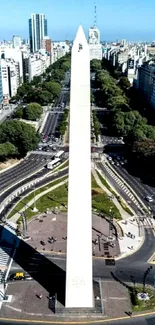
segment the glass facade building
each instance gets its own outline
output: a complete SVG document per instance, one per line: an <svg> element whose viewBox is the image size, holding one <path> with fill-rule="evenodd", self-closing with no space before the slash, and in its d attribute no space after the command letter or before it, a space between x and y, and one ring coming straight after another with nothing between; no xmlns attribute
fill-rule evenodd
<svg viewBox="0 0 155 325"><path fill-rule="evenodd" d="M45 36L47 36L48 32L47 23L47 19L45 19L45 15L43 14L31 14L31 19L29 19L29 31L30 47L30 51L33 52L38 51L41 47L41 43Z"/></svg>

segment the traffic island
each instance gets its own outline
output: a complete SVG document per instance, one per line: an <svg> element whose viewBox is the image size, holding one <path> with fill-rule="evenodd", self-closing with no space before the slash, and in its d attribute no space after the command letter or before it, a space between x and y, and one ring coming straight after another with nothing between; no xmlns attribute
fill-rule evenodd
<svg viewBox="0 0 155 325"><path fill-rule="evenodd" d="M151 310L155 310L155 288L146 286L134 286L129 289L130 297L131 298L132 312L136 313L139 312L147 311Z"/></svg>

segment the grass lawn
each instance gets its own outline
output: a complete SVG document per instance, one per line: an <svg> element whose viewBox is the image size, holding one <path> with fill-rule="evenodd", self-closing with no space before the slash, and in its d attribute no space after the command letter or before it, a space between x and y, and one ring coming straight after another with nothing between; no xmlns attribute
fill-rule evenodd
<svg viewBox="0 0 155 325"><path fill-rule="evenodd" d="M113 192L113 190L103 177L102 177L98 171L97 172L98 176L100 179L102 183L112 194L117 197L118 200L124 210L132 216L133 216L133 213L131 211L126 205L120 197L116 196L116 193L114 190Z"/></svg>
<svg viewBox="0 0 155 325"><path fill-rule="evenodd" d="M48 208L50 209L56 207L60 207L61 210L66 210L66 207L68 199L68 184L65 184L42 196L41 198L36 201L36 206L39 212L44 212ZM97 211L101 213L105 213L107 216L112 217L110 210L111 209L114 218L119 219L121 219L121 216L118 210L114 204L109 198L107 194L99 187L98 186L93 176L92 177L92 208L97 210ZM21 201L23 202L19 202L12 212L10 213L9 217L13 215L17 212L21 210L25 204L27 204L33 197L33 193L32 193L26 197ZM28 219L39 213L33 213L31 207L27 208L25 212ZM66 175L65 177L61 179L51 183L46 186L44 186L44 190L53 185L57 184L63 180L63 179L67 179ZM36 194L37 194L43 191L43 188L42 188L38 190L37 189Z"/></svg>
<svg viewBox="0 0 155 325"><path fill-rule="evenodd" d="M32 200L34 196L34 192L28 195L19 202L10 213L8 216L8 218L12 217L15 213L19 211L27 204ZM63 177L57 180L53 181L50 183L42 187L35 191L35 195L37 195L51 187L59 183L68 178L68 176L63 176Z"/></svg>
<svg viewBox="0 0 155 325"><path fill-rule="evenodd" d="M47 208L51 209L56 207L60 207L64 212L66 209L67 202L68 196L68 184L65 184L50 192L43 196L36 202L36 206L39 212L43 212L46 211ZM33 213L31 208L28 208L25 212L27 219L29 219L33 216L37 215L39 213Z"/></svg>
<svg viewBox="0 0 155 325"><path fill-rule="evenodd" d="M112 193L115 195L117 194L112 190L112 189L105 179L102 177L100 173L96 170L98 176L103 185Z"/></svg>
<svg viewBox="0 0 155 325"><path fill-rule="evenodd" d="M122 207L126 212L132 216L134 215L132 212L124 202L121 198L120 196L118 199L118 200Z"/></svg>
<svg viewBox="0 0 155 325"><path fill-rule="evenodd" d="M145 301L136 299L136 305L132 303L132 299L131 297L132 311L137 312L155 309L155 290L154 290L150 288L146 287L145 292L149 294L150 299ZM143 288L139 286L136 286L136 292L139 293L143 292Z"/></svg>

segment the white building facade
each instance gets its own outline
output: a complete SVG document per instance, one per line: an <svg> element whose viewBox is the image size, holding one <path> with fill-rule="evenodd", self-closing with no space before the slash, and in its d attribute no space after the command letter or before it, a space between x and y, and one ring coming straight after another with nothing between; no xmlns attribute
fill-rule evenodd
<svg viewBox="0 0 155 325"><path fill-rule="evenodd" d="M50 63L50 56L46 54L46 50L43 50L39 52L41 53L37 53L35 54L29 55L28 60L28 71L25 73L28 73L28 78L29 82L31 82L35 76L39 76L44 72L45 72L48 67L49 67Z"/></svg>
<svg viewBox="0 0 155 325"><path fill-rule="evenodd" d="M16 95L18 87L19 87L19 65L17 61L7 59L7 60L2 59L1 62L1 70L2 80L3 96L9 99L14 96Z"/></svg>
<svg viewBox="0 0 155 325"><path fill-rule="evenodd" d="M21 38L18 36L13 36L12 43L13 41L13 48L20 48L21 46Z"/></svg>
<svg viewBox="0 0 155 325"><path fill-rule="evenodd" d="M102 52L102 44L100 44L100 30L95 26L94 26L89 29L89 35L88 40L90 52L90 60L95 59L102 60L103 55Z"/></svg>
<svg viewBox="0 0 155 325"><path fill-rule="evenodd" d="M52 42L52 49L51 47L52 56L51 60L52 64L62 57L66 55L68 52L69 54L70 48L70 46L65 42Z"/></svg>

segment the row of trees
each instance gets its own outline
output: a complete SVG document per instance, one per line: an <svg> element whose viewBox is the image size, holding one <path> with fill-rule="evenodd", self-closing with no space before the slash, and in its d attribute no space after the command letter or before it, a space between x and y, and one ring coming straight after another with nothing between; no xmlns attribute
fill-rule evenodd
<svg viewBox="0 0 155 325"><path fill-rule="evenodd" d="M34 127L21 121L15 120L8 120L1 124L0 127L0 157L1 161L3 161L8 158L13 157L24 157L27 152L35 149L40 140L40 136L38 132L36 131Z"/></svg>
<svg viewBox="0 0 155 325"><path fill-rule="evenodd" d="M97 105L103 107L108 107L109 113L106 118L104 115L104 125L106 121L109 132L114 135L123 136L126 144L128 159L131 167L137 167L138 170L142 170L150 174L155 177L154 165L155 159L155 128L153 125L149 125L147 119L138 112L141 111L139 107L136 109L134 98L135 93L134 89L130 87L130 84L127 78L121 74L118 70L116 71L106 59L103 59L101 63L94 59L91 65L92 72L96 73L94 84L96 89L98 89L95 93L95 100ZM143 96L139 93L139 102L144 103Z"/></svg>
<svg viewBox="0 0 155 325"><path fill-rule="evenodd" d="M94 110L93 112L93 118L94 128L94 132L96 140L97 142L98 140L98 139L100 132L100 127L96 112Z"/></svg>
<svg viewBox="0 0 155 325"><path fill-rule="evenodd" d="M41 75L43 76L37 76L33 78L32 82L28 83L24 83L21 87L18 88L17 93L17 95L11 100L23 100L24 103L28 103L35 102L39 103L41 105L46 105L54 101L59 97L61 90L61 84L65 77L65 72L70 69L71 61L70 53L65 56L61 58L56 62L54 64L47 68L46 72Z"/></svg>
<svg viewBox="0 0 155 325"><path fill-rule="evenodd" d="M126 77L121 77L119 81L116 81L115 79L111 77L109 73L103 70L99 70L96 74L95 81L95 88L98 89L95 93L95 100L97 105L101 107L106 107L111 110L115 110L126 111L130 110L129 105L129 101L124 91L126 89L131 85Z"/></svg>
<svg viewBox="0 0 155 325"><path fill-rule="evenodd" d="M61 136L63 137L67 129L68 124L68 120L69 110L67 109L65 109L63 115L62 119L58 127L58 130Z"/></svg>
<svg viewBox="0 0 155 325"><path fill-rule="evenodd" d="M31 103L25 106L19 106L15 113L14 114L13 118L24 119L33 121L37 121L40 118L42 113L43 113L43 109L41 105L37 103Z"/></svg>
<svg viewBox="0 0 155 325"><path fill-rule="evenodd" d="M25 83L20 87L18 88L17 95L11 100L20 100L28 105L19 106L17 110L14 115L15 118L21 118L34 121L38 120L43 112L42 105L46 105L54 101L59 97L61 90L61 85L63 80L65 76L65 72L70 69L71 59L70 53L65 56L61 58L47 69L45 73L42 74L42 76L36 76L31 83ZM3 161L9 158L14 157L24 157L27 152L35 149L40 140L40 136L33 126L18 120L6 120L0 127L0 160ZM68 111L66 110L63 115L63 119L59 128L62 135L64 134L67 126ZM70 99L68 97L67 101Z"/></svg>

